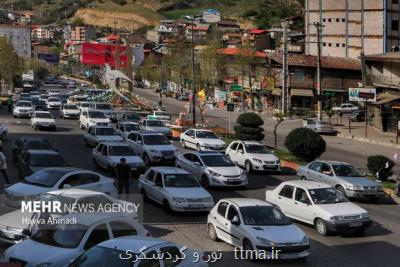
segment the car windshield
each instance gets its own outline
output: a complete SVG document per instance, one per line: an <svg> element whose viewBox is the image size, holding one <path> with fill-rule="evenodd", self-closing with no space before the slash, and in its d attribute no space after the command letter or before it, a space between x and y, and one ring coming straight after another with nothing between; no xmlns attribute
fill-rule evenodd
<svg viewBox="0 0 400 267"><path fill-rule="evenodd" d="M245 144L246 151L247 153L256 154L271 154L271 152L267 147L263 145L253 144L247 144L246 146Z"/></svg>
<svg viewBox="0 0 400 267"><path fill-rule="evenodd" d="M147 122L147 126L154 127L166 127L165 123L163 121L153 120L148 120Z"/></svg>
<svg viewBox="0 0 400 267"><path fill-rule="evenodd" d="M35 141L30 141L24 142L23 146L23 150L51 150L53 149L51 145L47 141L43 140L39 140Z"/></svg>
<svg viewBox="0 0 400 267"><path fill-rule="evenodd" d="M100 246L96 246L91 249L85 253L81 255L78 259L71 264L70 267L90 267L94 266L101 267L107 267L111 266L116 267L131 267L133 263L131 262L135 259L137 259L138 255L129 250L129 254L125 251L118 250L114 248L108 248ZM120 260L124 257L128 257L132 260ZM139 266L143 266L140 263Z"/></svg>
<svg viewBox="0 0 400 267"><path fill-rule="evenodd" d="M333 188L317 188L319 189L315 189L309 190L310 195L315 205L316 204L333 204L347 202L347 200L340 192Z"/></svg>
<svg viewBox="0 0 400 267"><path fill-rule="evenodd" d="M140 125L136 124L125 124L125 129L127 132L132 131L137 131L141 129Z"/></svg>
<svg viewBox="0 0 400 267"><path fill-rule="evenodd" d="M18 107L32 107L32 103L30 102L25 101L23 102L19 102L15 105Z"/></svg>
<svg viewBox="0 0 400 267"><path fill-rule="evenodd" d="M43 170L40 170L27 177L23 180L23 183L35 185L43 187L53 187L63 176L67 174L71 170L63 169L47 169Z"/></svg>
<svg viewBox="0 0 400 267"><path fill-rule="evenodd" d="M64 105L64 109L77 110L78 110L78 107L75 105Z"/></svg>
<svg viewBox="0 0 400 267"><path fill-rule="evenodd" d="M105 110L110 110L111 108L112 107L108 104L96 104L96 109Z"/></svg>
<svg viewBox="0 0 400 267"><path fill-rule="evenodd" d="M40 229L33 233L31 239L40 243L48 245L53 246L64 248L76 248L80 243L88 228L87 226L80 224L51 224L46 227L46 229Z"/></svg>
<svg viewBox="0 0 400 267"><path fill-rule="evenodd" d="M42 112L38 112L40 113L36 113L35 116L37 118L51 119L53 118L51 114L52 113Z"/></svg>
<svg viewBox="0 0 400 267"><path fill-rule="evenodd" d="M144 142L144 144L149 145L169 145L170 143L168 139L165 136L161 135L145 135L143 136Z"/></svg>
<svg viewBox="0 0 400 267"><path fill-rule="evenodd" d="M218 139L218 138L213 132L207 131L197 131L196 133L196 137L202 139L202 138L211 139Z"/></svg>
<svg viewBox="0 0 400 267"><path fill-rule="evenodd" d="M106 118L106 116L103 112L95 111L90 111L89 114L89 118L104 119Z"/></svg>
<svg viewBox="0 0 400 267"><path fill-rule="evenodd" d="M76 199L71 197L65 196L63 195L53 194L45 193L47 194L43 194L39 195L38 199L34 199L41 202L49 203L56 202L60 202L62 207L66 206L67 205L69 206L75 203ZM68 209L61 208L61 211L53 211L49 214L54 215L65 215L69 214L69 213Z"/></svg>
<svg viewBox="0 0 400 267"><path fill-rule="evenodd" d="M57 98L48 98L48 102L59 102L59 99Z"/></svg>
<svg viewBox="0 0 400 267"><path fill-rule="evenodd" d="M30 161L30 165L33 166L52 167L61 166L65 166L64 161L60 155L56 154L31 154Z"/></svg>
<svg viewBox="0 0 400 267"><path fill-rule="evenodd" d="M222 155L202 155L201 157L203 161L206 166L215 167L232 167L236 165L229 159L226 156Z"/></svg>
<svg viewBox="0 0 400 267"><path fill-rule="evenodd" d="M362 175L351 165L347 165L344 164L340 165L332 165L334 171L336 175L336 176L349 177L362 177Z"/></svg>
<svg viewBox="0 0 400 267"><path fill-rule="evenodd" d="M96 135L101 136L108 136L117 135L115 129L111 128L97 128L96 131Z"/></svg>
<svg viewBox="0 0 400 267"><path fill-rule="evenodd" d="M329 125L327 126L331 125L329 122L321 121L318 123L321 125Z"/></svg>
<svg viewBox="0 0 400 267"><path fill-rule="evenodd" d="M89 107L90 105L90 103L80 103L80 107Z"/></svg>
<svg viewBox="0 0 400 267"><path fill-rule="evenodd" d="M244 222L244 224L248 225L259 226L278 226L289 225L293 223L280 211L276 208L272 206L247 206L245 207L241 207L240 209Z"/></svg>
<svg viewBox="0 0 400 267"><path fill-rule="evenodd" d="M125 119L128 120L136 121L140 121L141 117L140 119L140 116L134 113L127 113L129 114L125 114Z"/></svg>
<svg viewBox="0 0 400 267"><path fill-rule="evenodd" d="M176 187L183 188L200 187L199 183L197 181L192 175L188 174L164 174L164 181L165 187Z"/></svg>
<svg viewBox="0 0 400 267"><path fill-rule="evenodd" d="M112 156L136 156L135 152L133 150L130 146L109 146L109 155Z"/></svg>

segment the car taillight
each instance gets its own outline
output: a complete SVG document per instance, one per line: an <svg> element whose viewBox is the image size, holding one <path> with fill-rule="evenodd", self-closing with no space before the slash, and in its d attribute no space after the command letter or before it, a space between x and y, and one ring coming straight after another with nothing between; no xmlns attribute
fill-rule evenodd
<svg viewBox="0 0 400 267"><path fill-rule="evenodd" d="M148 237L152 237L152 236L151 232L148 231L146 235Z"/></svg>

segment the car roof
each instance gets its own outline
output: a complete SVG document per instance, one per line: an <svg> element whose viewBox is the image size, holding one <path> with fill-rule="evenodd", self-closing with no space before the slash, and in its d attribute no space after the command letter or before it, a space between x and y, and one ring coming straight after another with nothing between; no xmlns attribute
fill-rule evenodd
<svg viewBox="0 0 400 267"><path fill-rule="evenodd" d="M19 140L23 140L24 142L35 141L41 141L48 142L47 139L37 136L24 136L18 139Z"/></svg>
<svg viewBox="0 0 400 267"><path fill-rule="evenodd" d="M52 150L41 150L34 149L30 150L27 150L28 153L33 154L41 154L56 155L60 155L59 152Z"/></svg>
<svg viewBox="0 0 400 267"><path fill-rule="evenodd" d="M130 131L133 132L143 135L156 135L163 136L163 134L159 132L149 131Z"/></svg>
<svg viewBox="0 0 400 267"><path fill-rule="evenodd" d="M213 132L211 130L207 129L196 129L192 128L189 130L200 131Z"/></svg>
<svg viewBox="0 0 400 267"><path fill-rule="evenodd" d="M81 189L77 189L67 188L69 189L64 189L47 192L47 194L58 195L71 194L72 196L75 195L79 196L82 195L105 195L105 193L100 192L96 191Z"/></svg>
<svg viewBox="0 0 400 267"><path fill-rule="evenodd" d="M121 121L123 122L119 122L119 124L128 124L137 125L141 125L138 123L127 121Z"/></svg>
<svg viewBox="0 0 400 267"><path fill-rule="evenodd" d="M326 164L337 165L351 165L351 164L344 162L339 161L327 160L316 160L317 162L328 163Z"/></svg>
<svg viewBox="0 0 400 267"><path fill-rule="evenodd" d="M265 201L257 199L247 198L225 198L227 199L222 199L219 201L226 201L231 202L235 204L239 207L252 206L272 206L271 204Z"/></svg>
<svg viewBox="0 0 400 267"><path fill-rule="evenodd" d="M115 129L111 126L90 126L91 129L99 129L108 128Z"/></svg>
<svg viewBox="0 0 400 267"><path fill-rule="evenodd" d="M206 150L204 151L191 151L186 153L192 153L196 154L200 156L207 155L224 155L221 152L217 151Z"/></svg>
<svg viewBox="0 0 400 267"><path fill-rule="evenodd" d="M110 141L108 142L101 142L98 144L102 144L108 146L129 146L130 148L130 145L126 143L122 142L116 142Z"/></svg>
<svg viewBox="0 0 400 267"><path fill-rule="evenodd" d="M98 246L120 250L125 251L129 250L133 252L134 253L140 253L140 250L144 248L142 247L146 247L149 249L155 246L161 245L164 244L171 244L170 242L159 239L152 238L148 237L138 236L124 236L122 237L116 238L102 242Z"/></svg>
<svg viewBox="0 0 400 267"><path fill-rule="evenodd" d="M237 141L235 142L240 142L246 144L244 145L248 144L261 145L264 145L260 143L255 141L248 141L236 140L232 142L234 142Z"/></svg>
<svg viewBox="0 0 400 267"><path fill-rule="evenodd" d="M152 169L158 172L160 172L166 174L173 174L178 173L185 174L189 173L187 171L180 168L174 167L163 166L160 166L156 167L152 167Z"/></svg>
<svg viewBox="0 0 400 267"><path fill-rule="evenodd" d="M306 180L294 180L290 181L282 182L285 184L301 187L308 189L325 188L329 188L333 187L329 185L324 183L312 181Z"/></svg>

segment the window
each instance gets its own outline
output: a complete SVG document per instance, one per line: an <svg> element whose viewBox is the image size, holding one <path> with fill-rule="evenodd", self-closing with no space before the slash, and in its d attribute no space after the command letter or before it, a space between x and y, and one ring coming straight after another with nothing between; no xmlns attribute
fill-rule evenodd
<svg viewBox="0 0 400 267"><path fill-rule="evenodd" d="M138 266L139 267L160 267L160 262L158 258L160 258L159 257L157 253L158 252L152 251L146 254L146 258L139 263Z"/></svg>
<svg viewBox="0 0 400 267"><path fill-rule="evenodd" d="M336 22L340 22L340 19L338 18L336 18Z"/></svg>
<svg viewBox="0 0 400 267"><path fill-rule="evenodd" d="M295 196L295 200L305 204L307 204L311 203L307 195L306 191L300 188L297 188L296 191Z"/></svg>
<svg viewBox="0 0 400 267"><path fill-rule="evenodd" d="M231 150L236 150L238 146L238 144L239 143L236 142L232 143L232 145L230 147Z"/></svg>
<svg viewBox="0 0 400 267"><path fill-rule="evenodd" d="M399 31L399 20L392 20L392 28L391 26L392 31Z"/></svg>
<svg viewBox="0 0 400 267"><path fill-rule="evenodd" d="M342 22L346 22L346 19L344 18L342 18Z"/></svg>
<svg viewBox="0 0 400 267"><path fill-rule="evenodd" d="M155 177L155 179L154 183L157 185L158 185L162 186L163 184L162 179L162 175L161 173L157 173Z"/></svg>
<svg viewBox="0 0 400 267"><path fill-rule="evenodd" d="M310 164L308 168L311 170L315 171L320 172L322 164L321 162L314 162Z"/></svg>
<svg viewBox="0 0 400 267"><path fill-rule="evenodd" d="M236 216L240 217L238 215L238 211L236 209L233 205L230 205L227 215L227 219L231 221L235 216Z"/></svg>
<svg viewBox="0 0 400 267"><path fill-rule="evenodd" d="M129 134L127 138L132 141L135 142L137 141L137 136L139 136L135 133L130 133L132 134Z"/></svg>
<svg viewBox="0 0 400 267"><path fill-rule="evenodd" d="M321 21L326 22L326 19L325 18Z"/></svg>
<svg viewBox="0 0 400 267"><path fill-rule="evenodd" d="M98 152L102 153L102 152L104 145L102 144L100 144L97 149Z"/></svg>
<svg viewBox="0 0 400 267"><path fill-rule="evenodd" d="M346 46L343 42L342 47L346 47Z"/></svg>
<svg viewBox="0 0 400 267"><path fill-rule="evenodd" d="M328 46L331 47L332 45L332 43L329 43Z"/></svg>
<svg viewBox="0 0 400 267"><path fill-rule="evenodd" d="M222 215L220 216L225 217L226 212L228 204L227 202L221 202L218 207L217 211L219 215Z"/></svg>
<svg viewBox="0 0 400 267"><path fill-rule="evenodd" d="M332 22L332 19L328 19L328 22Z"/></svg>
<svg viewBox="0 0 400 267"><path fill-rule="evenodd" d="M154 176L155 176L155 172L152 170L150 170L146 177L146 179L152 182L153 182Z"/></svg>
<svg viewBox="0 0 400 267"><path fill-rule="evenodd" d="M164 253L169 257L163 257L164 267L173 267L177 266L181 263L182 259L182 256L178 248L176 247L165 247L160 249L161 253L164 254Z"/></svg>
<svg viewBox="0 0 400 267"><path fill-rule="evenodd" d="M326 46L326 43L324 41L323 46Z"/></svg>
<svg viewBox="0 0 400 267"><path fill-rule="evenodd" d="M100 178L98 175L91 173L77 173L79 174L74 174L68 177L61 183L59 188L63 188L66 184L70 185L71 187L76 186L80 186L86 184L94 183L98 182Z"/></svg>
<svg viewBox="0 0 400 267"><path fill-rule="evenodd" d="M294 187L289 185L285 185L279 194L281 196L291 199L293 195Z"/></svg>
<svg viewBox="0 0 400 267"><path fill-rule="evenodd" d="M340 44L338 43L337 42L336 47L340 47Z"/></svg>
<svg viewBox="0 0 400 267"><path fill-rule="evenodd" d="M243 144L239 144L237 149L238 153L239 151L244 152L244 149Z"/></svg>
<svg viewBox="0 0 400 267"><path fill-rule="evenodd" d="M192 161L192 157L193 159L192 154L193 153L187 153L182 156L187 160Z"/></svg>
<svg viewBox="0 0 400 267"><path fill-rule="evenodd" d="M194 137L194 131L192 130L190 130L186 132L186 135L189 136Z"/></svg>
<svg viewBox="0 0 400 267"><path fill-rule="evenodd" d="M100 243L109 239L108 229L107 228L106 224L101 224L94 228L90 234L89 238L88 238L84 247L85 251L86 250Z"/></svg>
<svg viewBox="0 0 400 267"><path fill-rule="evenodd" d="M392 4L398 4L399 3L398 0L392 0Z"/></svg>
<svg viewBox="0 0 400 267"><path fill-rule="evenodd" d="M99 182L100 178L100 176L96 174L92 173L81 173L80 175L79 173L79 178L83 184L95 183Z"/></svg>
<svg viewBox="0 0 400 267"><path fill-rule="evenodd" d="M193 162L197 162L201 164L201 160L200 159L197 155L193 154L192 155L192 160Z"/></svg>
<svg viewBox="0 0 400 267"><path fill-rule="evenodd" d="M324 163L323 165L322 163L321 172L322 173L326 175L333 176L333 173L331 167L329 165Z"/></svg>
<svg viewBox="0 0 400 267"><path fill-rule="evenodd" d="M113 236L115 238L123 236L137 235L137 233L136 229L129 224L124 222L116 221L112 222L110 222L110 226L112 230Z"/></svg>

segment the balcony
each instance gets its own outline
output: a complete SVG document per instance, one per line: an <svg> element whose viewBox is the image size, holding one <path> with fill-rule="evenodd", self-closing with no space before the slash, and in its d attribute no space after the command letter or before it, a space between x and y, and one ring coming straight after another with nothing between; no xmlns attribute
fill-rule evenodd
<svg viewBox="0 0 400 267"><path fill-rule="evenodd" d="M369 83L372 83L372 85L382 85L386 86L399 88L400 86L400 77L394 75L390 76L378 75L369 75L368 78Z"/></svg>

